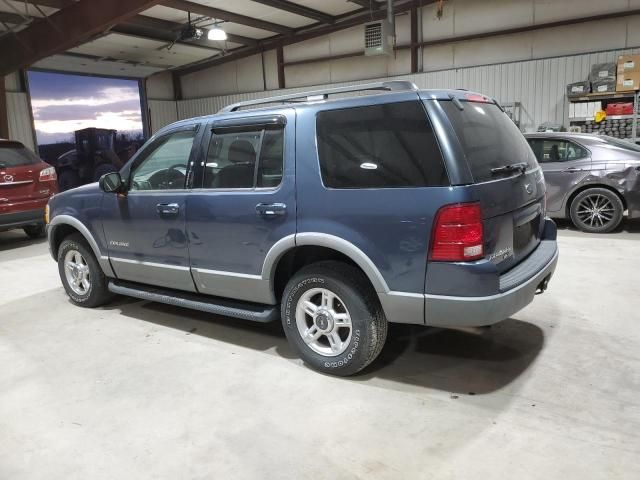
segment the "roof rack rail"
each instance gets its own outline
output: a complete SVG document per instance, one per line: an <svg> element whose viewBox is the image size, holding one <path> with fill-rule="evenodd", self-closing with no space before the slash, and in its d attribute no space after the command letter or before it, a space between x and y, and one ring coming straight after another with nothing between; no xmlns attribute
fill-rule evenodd
<svg viewBox="0 0 640 480"><path fill-rule="evenodd" d="M380 82L340 87L304 92L300 92L284 95L251 100L235 103L227 106L220 110L220 112L233 112L245 107L256 106L273 103L295 103L295 101L310 101L325 100L330 95L353 92L380 90L381 91L417 91L418 87L413 82L405 81L387 81L385 82Z"/></svg>

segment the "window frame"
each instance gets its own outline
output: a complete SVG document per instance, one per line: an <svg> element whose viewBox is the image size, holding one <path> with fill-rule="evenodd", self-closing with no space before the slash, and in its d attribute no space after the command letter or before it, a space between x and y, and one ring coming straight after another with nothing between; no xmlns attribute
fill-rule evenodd
<svg viewBox="0 0 640 480"><path fill-rule="evenodd" d="M435 127L427 108L420 99L393 99L393 100L377 103L369 103L350 106L341 106L334 108L324 108L315 112L314 121L314 125L315 155L317 163L318 173L322 187L327 190L355 191L360 190L397 190L421 188L449 188L453 185L448 163ZM319 140L318 118L322 113L348 110L386 105L396 105L415 102L420 105L421 109L424 113L426 121L433 134L436 146L440 155L440 161L448 182L446 185L421 186L416 187L410 185L394 187L385 186L355 187L336 187L326 186L322 171L322 165L320 157Z"/></svg>
<svg viewBox="0 0 640 480"><path fill-rule="evenodd" d="M280 189L284 183L287 152L286 132L287 120L283 114L274 114L266 115L214 120L207 125L207 133L202 140L201 149L202 153L199 162L199 173L195 174L197 184L191 188L200 192L255 192L276 191ZM206 165L209 149L217 131L218 134L240 133L259 132L260 136L259 144L256 153L256 160L254 168L253 187L220 188L204 187L206 172ZM282 132L282 174L279 185L272 187L257 187L257 177L260 165L260 158L263 146L265 130L278 130Z"/></svg>
<svg viewBox="0 0 640 480"><path fill-rule="evenodd" d="M132 194L136 195L143 194L156 194L168 192L183 192L191 190L193 181L195 166L195 162L194 158L197 153L199 143L200 129L201 124L196 123L171 129L163 132L156 137L152 137L151 141L138 152L123 168L120 173L125 178L127 194ZM167 137L183 132L194 132L194 136L189 155L186 162L186 172L185 184L183 188L144 190L135 190L131 189L133 176L137 168L151 155L157 150L159 144L164 142Z"/></svg>

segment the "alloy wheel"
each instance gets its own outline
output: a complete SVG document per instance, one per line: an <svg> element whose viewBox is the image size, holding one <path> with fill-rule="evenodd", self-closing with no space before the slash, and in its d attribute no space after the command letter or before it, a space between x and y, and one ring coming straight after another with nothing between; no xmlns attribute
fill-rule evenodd
<svg viewBox="0 0 640 480"><path fill-rule="evenodd" d="M600 228L609 225L613 220L615 216L615 209L610 199L603 195L599 194L593 194L582 199L578 205L577 210L577 216L579 221L585 225L594 228Z"/></svg>
<svg viewBox="0 0 640 480"><path fill-rule="evenodd" d="M340 298L330 290L323 288L314 288L305 292L298 301L296 309L296 324L300 335L309 348L319 354L327 357L341 355L347 348L351 340L352 332L352 326L351 317L346 307Z"/></svg>
<svg viewBox="0 0 640 480"><path fill-rule="evenodd" d="M78 295L83 296L87 294L91 287L90 274L89 267L85 259L79 251L71 249L67 252L64 259L64 269L67 282L72 291Z"/></svg>

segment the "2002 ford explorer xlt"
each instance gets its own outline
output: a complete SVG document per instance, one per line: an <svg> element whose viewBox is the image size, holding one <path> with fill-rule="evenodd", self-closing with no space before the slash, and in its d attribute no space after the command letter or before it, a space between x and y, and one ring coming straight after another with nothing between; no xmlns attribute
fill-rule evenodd
<svg viewBox="0 0 640 480"><path fill-rule="evenodd" d="M420 91L409 82L387 82L276 97L232 105L215 115L177 122L158 131L121 171L103 176L99 182L56 195L49 203L48 241L66 292L75 304L88 307L103 305L115 293L260 322L281 319L289 342L306 363L321 371L342 375L355 374L375 359L385 343L388 322L445 327L486 326L503 320L529 304L537 293L544 291L557 263L556 225L545 216L545 178L526 140L496 102L482 95L463 91Z"/></svg>

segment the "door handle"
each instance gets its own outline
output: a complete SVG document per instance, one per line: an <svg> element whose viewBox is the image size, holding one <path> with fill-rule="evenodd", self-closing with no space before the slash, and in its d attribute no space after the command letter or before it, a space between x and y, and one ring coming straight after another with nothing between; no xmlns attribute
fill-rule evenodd
<svg viewBox="0 0 640 480"><path fill-rule="evenodd" d="M171 203L167 204L157 204L156 208L158 213L162 216L166 216L177 215L179 212L180 206L176 203Z"/></svg>
<svg viewBox="0 0 640 480"><path fill-rule="evenodd" d="M577 172L582 171L582 169L574 167L570 167L562 171L564 173L573 173Z"/></svg>
<svg viewBox="0 0 640 480"><path fill-rule="evenodd" d="M286 204L282 203L260 203L256 205L256 213L261 216L266 217L273 217L285 215L286 211Z"/></svg>

